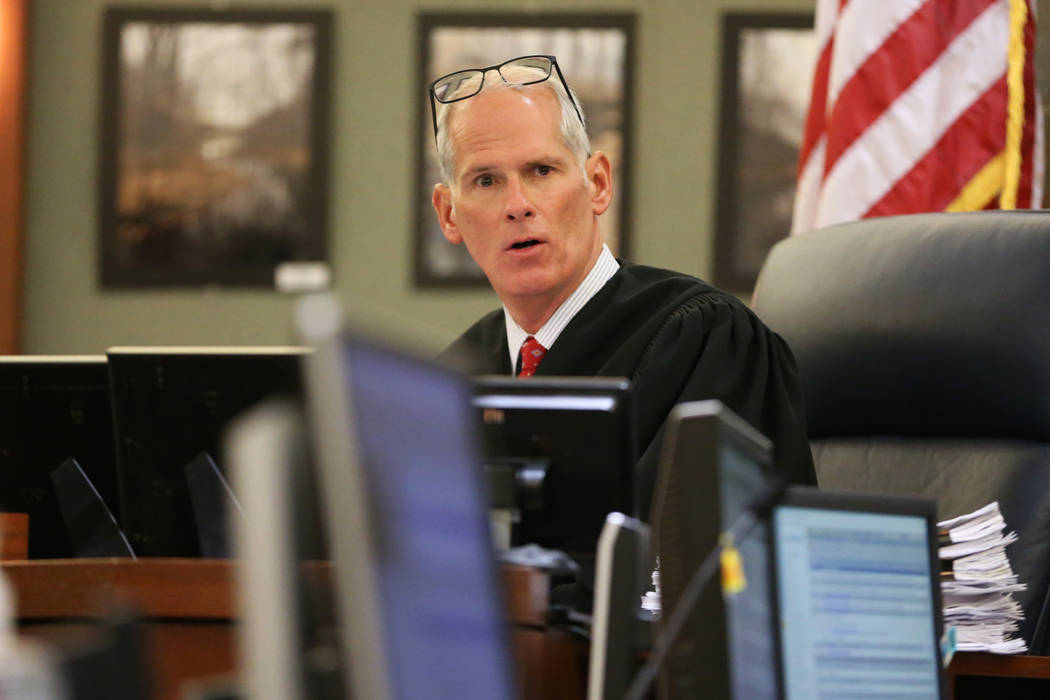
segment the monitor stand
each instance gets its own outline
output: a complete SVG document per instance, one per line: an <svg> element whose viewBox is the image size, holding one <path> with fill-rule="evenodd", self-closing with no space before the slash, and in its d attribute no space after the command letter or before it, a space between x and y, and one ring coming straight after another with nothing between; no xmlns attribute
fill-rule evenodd
<svg viewBox="0 0 1050 700"><path fill-rule="evenodd" d="M196 525L201 554L205 558L226 558L231 556L231 548L229 528L230 517L244 517L244 512L228 483L209 454L202 452L187 464L184 469Z"/></svg>
<svg viewBox="0 0 1050 700"><path fill-rule="evenodd" d="M75 558L108 557L126 557L137 558L127 538L91 481L74 458L68 458L50 474L65 525L71 551Z"/></svg>

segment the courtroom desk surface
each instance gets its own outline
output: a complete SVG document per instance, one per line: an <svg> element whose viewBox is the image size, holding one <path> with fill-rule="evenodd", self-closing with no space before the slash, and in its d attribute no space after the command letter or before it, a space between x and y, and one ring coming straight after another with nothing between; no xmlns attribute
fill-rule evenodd
<svg viewBox="0 0 1050 700"><path fill-rule="evenodd" d="M2 567L18 594L18 615L20 619L95 617L101 612L99 607L110 596L119 595L121 602L132 604L142 616L162 618L230 619L237 616L234 606L233 581L236 561L223 559L155 558L133 560L123 558L4 561ZM505 565L500 569L510 620L514 624L545 627L549 579L543 572L523 566ZM308 577L327 584L331 575L331 563L318 561L304 563L303 570Z"/></svg>
<svg viewBox="0 0 1050 700"><path fill-rule="evenodd" d="M102 559L25 560L3 562L3 569L17 592L17 607L19 620L55 618L98 618L109 602L129 604L145 617L228 620L234 617L232 582L234 564L226 560L188 559L141 559L107 558Z"/></svg>
<svg viewBox="0 0 1050 700"><path fill-rule="evenodd" d="M950 697L960 700L995 697L1005 700L1044 700L1050 697L1050 657L1019 655L1002 655L979 652L960 652L955 654L949 667L949 679Z"/></svg>
<svg viewBox="0 0 1050 700"><path fill-rule="evenodd" d="M131 605L146 621L158 698L176 699L183 682L235 670L235 561L203 559L88 559L4 561L2 566L15 591L19 629L24 634L58 643L85 634L118 603ZM585 697L587 646L580 638L546 626L549 579L542 571L506 564L500 569L510 621L514 626L512 644L519 667L519 685L524 699L572 700ZM992 687L999 698L1050 697L1050 657L1008 656L965 652L956 654L948 671L958 697L970 697L967 688L979 688L985 698ZM331 566L328 562L305 562L302 569L307 578L330 586Z"/></svg>
<svg viewBox="0 0 1050 700"><path fill-rule="evenodd" d="M59 644L81 637L118 605L128 605L145 620L158 698L175 700L184 682L235 670L235 623L238 616L235 595L236 561L216 559L106 559L83 559L6 561L1 564L15 592L19 633ZM563 631L546 627L549 577L540 570L505 564L500 570L512 630L511 643L518 666L519 686L525 699L575 700L586 696L587 642ZM302 571L309 581L331 586L332 565L327 562L303 562Z"/></svg>

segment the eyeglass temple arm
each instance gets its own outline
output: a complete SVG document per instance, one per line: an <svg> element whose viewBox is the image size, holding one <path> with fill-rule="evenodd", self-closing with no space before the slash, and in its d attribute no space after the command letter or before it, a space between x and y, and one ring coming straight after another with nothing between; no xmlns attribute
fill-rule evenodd
<svg viewBox="0 0 1050 700"><path fill-rule="evenodd" d="M435 141L437 140L437 130L438 132L436 117L436 105L434 91L432 85L428 90L428 94L430 101L432 119Z"/></svg>
<svg viewBox="0 0 1050 700"><path fill-rule="evenodd" d="M583 125L584 122L575 98L572 93L570 88L565 80L559 65L556 60L552 60L551 62L557 72L559 78L573 106L578 118Z"/></svg>

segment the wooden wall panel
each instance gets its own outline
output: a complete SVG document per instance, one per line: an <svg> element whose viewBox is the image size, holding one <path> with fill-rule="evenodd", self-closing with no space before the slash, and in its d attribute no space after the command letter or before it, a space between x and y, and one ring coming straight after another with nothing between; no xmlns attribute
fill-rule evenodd
<svg viewBox="0 0 1050 700"><path fill-rule="evenodd" d="M0 354L18 353L22 312L23 248L22 234L24 215L25 103L26 85L26 0L0 0Z"/></svg>

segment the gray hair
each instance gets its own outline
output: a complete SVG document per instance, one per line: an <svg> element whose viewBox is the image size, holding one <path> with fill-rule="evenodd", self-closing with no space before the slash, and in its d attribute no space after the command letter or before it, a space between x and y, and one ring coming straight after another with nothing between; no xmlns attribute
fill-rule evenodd
<svg viewBox="0 0 1050 700"><path fill-rule="evenodd" d="M560 81L552 77L544 82L525 85L507 83L502 80L489 80L484 83L481 92L493 89L522 89L546 87L554 92L561 110L560 131L563 141L573 154L582 170L587 159L590 155L590 144L585 125L585 119L582 106L575 93L570 97ZM437 128L436 147L442 180L447 185L452 185L454 168L454 152L449 131L451 115L461 103L455 102L444 106L437 117ZM579 108L579 117L573 104L573 99Z"/></svg>

